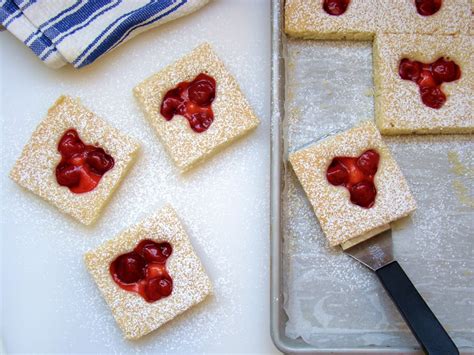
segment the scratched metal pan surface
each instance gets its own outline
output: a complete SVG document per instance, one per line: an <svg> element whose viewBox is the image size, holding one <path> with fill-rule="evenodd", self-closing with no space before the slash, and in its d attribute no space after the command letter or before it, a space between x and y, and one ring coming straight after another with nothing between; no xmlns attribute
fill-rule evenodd
<svg viewBox="0 0 474 355"><path fill-rule="evenodd" d="M312 210L287 160L287 154L342 129L346 129L363 120L373 119L372 49L370 42L330 42L287 39L282 32L283 3L275 0L272 6L273 24L272 133L271 228L272 267L271 308L272 336L277 348L288 353L418 353L418 345L375 276L361 265L340 251L329 247ZM392 225L395 256L463 353L474 353L474 254L474 199L474 141L471 136L405 136L407 137L384 137L409 183L418 205L417 211L409 218Z"/></svg>

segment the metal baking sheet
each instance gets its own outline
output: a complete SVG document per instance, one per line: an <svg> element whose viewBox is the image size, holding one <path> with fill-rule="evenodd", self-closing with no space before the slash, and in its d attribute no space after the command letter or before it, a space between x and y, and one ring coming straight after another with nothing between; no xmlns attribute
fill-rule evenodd
<svg viewBox="0 0 474 355"><path fill-rule="evenodd" d="M362 120L373 119L372 47L370 42L330 42L286 39L281 33L282 5L280 1L273 1L272 188L272 335L276 345L284 352L397 353L418 352L418 345L375 276L361 265L327 244L309 203L286 159L288 153L335 131L347 128ZM474 142L471 136L408 136L385 138L407 179L418 203L418 209L413 216L393 225L395 255L423 296L463 352L472 352L474 348L474 261L473 254L474 188L472 182L474 175Z"/></svg>

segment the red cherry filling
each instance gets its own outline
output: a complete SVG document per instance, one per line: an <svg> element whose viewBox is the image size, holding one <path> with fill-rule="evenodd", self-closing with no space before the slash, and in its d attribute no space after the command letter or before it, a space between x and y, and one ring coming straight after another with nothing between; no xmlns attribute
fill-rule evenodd
<svg viewBox="0 0 474 355"><path fill-rule="evenodd" d="M126 253L119 256L110 264L109 270L113 279L122 289L140 294L147 302L154 302L171 294L173 287L173 282L166 268L166 262L172 253L172 248L170 244L166 242L158 243L152 240L144 239L136 246L132 252Z"/></svg>
<svg viewBox="0 0 474 355"><path fill-rule="evenodd" d="M451 82L457 80L461 77L461 71L459 66L453 61L441 57L432 63L424 63L417 61L413 61L405 58L400 61L399 68L399 74L402 79L415 82L419 87L422 102L429 107L436 109L441 108L447 100L446 96L441 89L441 85L444 83Z"/></svg>
<svg viewBox="0 0 474 355"><path fill-rule="evenodd" d="M323 7L324 11L330 15L337 16L342 15L346 11L348 6L350 2L350 0L324 0L323 5Z"/></svg>
<svg viewBox="0 0 474 355"><path fill-rule="evenodd" d="M374 177L377 171L380 158L379 154L373 150L367 150L358 157L334 157L327 170L326 175L328 182L335 186L343 186L347 188L350 194L350 199L352 203L365 208L369 208L374 205L377 192L374 183Z"/></svg>
<svg viewBox="0 0 474 355"><path fill-rule="evenodd" d="M145 273L145 262L143 258L135 252L129 252L131 253L124 254L118 257L115 262L115 274L118 279L122 282L128 284L134 283L138 281L144 277Z"/></svg>
<svg viewBox="0 0 474 355"><path fill-rule="evenodd" d="M203 73L199 73L192 82L181 82L174 88L168 91L164 96L161 105L160 112L165 119L169 121L176 115L182 115L188 120L192 129L196 132L200 133L206 131L210 126L213 121L214 117L211 105L215 98L216 92L216 83L213 77Z"/></svg>
<svg viewBox="0 0 474 355"><path fill-rule="evenodd" d="M114 159L101 148L91 145L86 145L83 143L75 129L68 129L61 138L58 144L58 150L62 156L61 160L56 167L55 175L59 185L68 187L73 193L83 193L93 190L98 184L102 176L114 166Z"/></svg>
<svg viewBox="0 0 474 355"><path fill-rule="evenodd" d="M415 5L418 13L423 16L430 16L434 14L440 10L442 4L442 0L415 0Z"/></svg>

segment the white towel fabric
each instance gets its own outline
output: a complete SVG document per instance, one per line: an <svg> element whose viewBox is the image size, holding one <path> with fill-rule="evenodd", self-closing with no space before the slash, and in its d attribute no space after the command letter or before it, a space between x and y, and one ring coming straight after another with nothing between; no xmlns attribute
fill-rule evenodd
<svg viewBox="0 0 474 355"><path fill-rule="evenodd" d="M210 0L0 0L0 23L32 50L44 63L53 68L58 68L68 63L78 68L88 65L104 54L140 33L148 29L191 13L208 3Z"/></svg>

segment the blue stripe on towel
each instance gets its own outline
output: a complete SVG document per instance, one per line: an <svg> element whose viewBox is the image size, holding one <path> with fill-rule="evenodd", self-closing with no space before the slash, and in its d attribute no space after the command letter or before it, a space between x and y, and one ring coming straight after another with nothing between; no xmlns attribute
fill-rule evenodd
<svg viewBox="0 0 474 355"><path fill-rule="evenodd" d="M121 39L130 28L141 24L150 18L150 14L156 14L175 4L176 0L159 1L153 0L152 2L140 8L126 14L120 17L106 28L81 54L73 63L74 66L81 67L91 63L97 58L111 48L115 43ZM107 33L110 28L124 17L124 21L117 26L91 53L87 54L90 49ZM181 2L165 13L156 18L155 21L173 12L185 3L188 0L181 0ZM85 54L88 57L84 58Z"/></svg>
<svg viewBox="0 0 474 355"><path fill-rule="evenodd" d="M75 28L71 31L63 34L60 38L56 39L53 40L54 45L56 45L63 41L67 37L72 35L79 30L83 28L88 26L92 21L106 12L117 6L121 3L122 0L118 0L116 3L109 7L104 9L100 12L91 18L85 23L80 26ZM41 56L40 59L45 60L55 49L56 48L52 48Z"/></svg>
<svg viewBox="0 0 474 355"><path fill-rule="evenodd" d="M12 1L8 0L6 2L1 5L0 10L1 10L0 15L0 21L5 28L6 26L5 21L11 16L16 13L19 9Z"/></svg>
<svg viewBox="0 0 474 355"><path fill-rule="evenodd" d="M54 39L72 28L85 22L92 16L105 7L110 8L116 6L119 2L111 0L94 0L93 2L88 2L77 11L70 14L66 16L56 23L47 29L43 31L54 43Z"/></svg>
<svg viewBox="0 0 474 355"><path fill-rule="evenodd" d="M26 45L30 45L28 43L33 37L38 35L40 34L42 29L49 24L55 21L62 16L68 12L73 10L82 3L82 0L77 0L76 3L65 9L50 19L39 26L36 32L32 33L24 42Z"/></svg>
<svg viewBox="0 0 474 355"><path fill-rule="evenodd" d="M156 18L150 20L150 21L137 25L136 26L129 29L121 39L117 42L110 48L106 51L111 50L121 44L130 34L132 32L136 29L150 24L175 11L180 7L185 4L189 0L182 0L182 2L168 12L161 15Z"/></svg>

